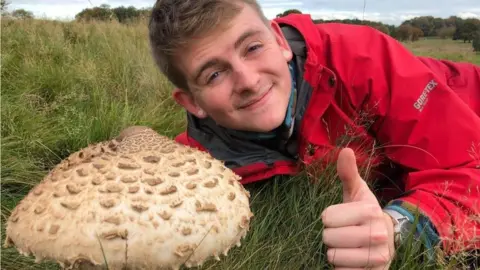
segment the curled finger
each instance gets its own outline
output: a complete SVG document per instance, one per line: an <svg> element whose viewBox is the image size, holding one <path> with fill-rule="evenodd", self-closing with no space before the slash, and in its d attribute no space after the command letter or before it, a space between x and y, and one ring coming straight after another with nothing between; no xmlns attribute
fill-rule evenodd
<svg viewBox="0 0 480 270"><path fill-rule="evenodd" d="M352 202L340 204L332 205L326 208L321 215L322 221L326 228L334 228L358 225L362 224L367 223L371 220L380 219L384 219L384 214L380 206L376 204L372 204L363 202Z"/></svg>
<svg viewBox="0 0 480 270"><path fill-rule="evenodd" d="M323 231L323 243L329 247L338 248L354 248L374 246L379 245L386 244L388 240L388 232L383 223L377 221L373 221L372 224L366 224L359 226L350 226L338 228L325 228Z"/></svg>
<svg viewBox="0 0 480 270"><path fill-rule="evenodd" d="M377 267L382 267L390 264L393 256L391 255L389 249L385 244L381 246L370 247L360 248L331 248L327 250L327 256L328 262L332 264L336 267L344 267L363 268L368 267L372 268Z"/></svg>

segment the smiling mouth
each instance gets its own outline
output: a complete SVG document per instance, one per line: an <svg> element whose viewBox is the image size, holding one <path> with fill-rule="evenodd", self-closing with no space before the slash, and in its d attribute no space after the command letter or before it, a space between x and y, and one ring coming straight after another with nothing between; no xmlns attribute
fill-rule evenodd
<svg viewBox="0 0 480 270"><path fill-rule="evenodd" d="M257 104L264 100L265 97L271 92L272 88L272 86L270 86L260 97L251 101L246 104L239 107L239 109L249 109L253 107Z"/></svg>

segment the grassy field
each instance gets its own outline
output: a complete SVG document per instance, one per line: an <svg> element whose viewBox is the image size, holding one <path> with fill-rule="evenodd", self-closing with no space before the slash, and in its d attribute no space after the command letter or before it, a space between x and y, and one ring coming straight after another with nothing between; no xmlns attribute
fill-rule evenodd
<svg viewBox="0 0 480 270"><path fill-rule="evenodd" d="M185 125L183 112L170 98L171 85L160 75L153 63L148 49L146 27L142 25L125 26L113 23L67 24L39 21L30 22L18 21L2 21L2 29L1 148L1 169L2 243L5 239L3 223L18 201L56 164L71 153L90 143L108 139L116 135L122 128L132 125L147 125L168 136L172 137L181 131ZM301 175L294 178L278 178L264 184L246 187L252 192L252 208L255 215L251 231L240 248L233 249L223 261L207 263L205 269L328 269L321 239L322 227L319 215L324 208L341 200L340 186L334 181L326 181L320 185L312 185ZM448 40L427 40L405 45L419 55L426 55L480 64L480 56L473 53L470 44ZM390 269L442 269L441 263L435 265L420 261L421 255L416 244L402 248ZM48 262L34 264L33 259L21 256L12 248L6 249L2 248L1 269L57 269L56 265ZM325 172L325 180L334 179L334 169Z"/></svg>

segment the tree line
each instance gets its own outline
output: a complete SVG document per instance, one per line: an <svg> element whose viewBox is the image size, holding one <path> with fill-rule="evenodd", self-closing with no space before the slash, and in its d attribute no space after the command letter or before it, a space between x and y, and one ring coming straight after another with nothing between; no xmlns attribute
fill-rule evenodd
<svg viewBox="0 0 480 270"><path fill-rule="evenodd" d="M401 41L415 41L422 37L429 37L450 38L454 40L462 40L465 42L472 42L475 36L480 30L480 20L475 18L470 18L464 19L457 16L451 16L447 18L443 18L431 16L419 16L402 22L399 26L391 25L375 21L354 19L334 20L326 20L318 19L313 21L316 23L321 23L336 22L352 24L367 25L375 28ZM276 15L280 17L288 15L292 13L303 13L297 9L289 9L284 12Z"/></svg>
<svg viewBox="0 0 480 270"><path fill-rule="evenodd" d="M415 41L423 37L438 37L444 39L462 40L464 42L472 42L476 36L480 36L480 20L475 18L470 18L464 19L457 16L451 16L447 18L443 18L431 16L421 16L408 20L404 21L398 26L386 24L381 22L355 19L333 20L327 20L317 19L313 21L317 23L338 22L352 24L367 25L375 28L401 41ZM126 7L122 6L112 9L107 5L103 5L99 7L85 9L76 15L76 20L117 20L120 22L128 22L147 17L151 9L137 9L132 6ZM282 13L277 15L277 17L285 16L292 13L303 13L296 9L289 9Z"/></svg>
<svg viewBox="0 0 480 270"><path fill-rule="evenodd" d="M148 8L138 9L132 6L124 7L126 6L120 6L115 8L111 8L108 4L104 4L97 7L91 8L87 8L76 14L75 19L81 21L91 21L98 20L102 21L115 20L121 23L134 23L138 21L148 17L152 9Z"/></svg>
<svg viewBox="0 0 480 270"><path fill-rule="evenodd" d="M315 19L314 22L319 24L322 23L336 22L361 25L367 25L375 28L382 32L395 38L401 41L416 41L422 38L434 37L446 39L460 40L464 42L471 42L475 50L480 51L480 20L475 18L470 18L464 19L457 16L451 16L447 18L443 18L431 16L419 16L402 22L399 26L392 25L374 21L355 19L331 20ZM117 21L121 23L134 23L149 17L152 8L138 9L132 6L121 6L114 8L106 4L98 6L91 8L87 8L76 14L75 19L78 21ZM19 18L34 18L30 11L23 10L15 10L9 15ZM277 15L278 18L293 13L303 13L297 9L289 9ZM2 4L2 13L5 13L5 7L8 3L4 0L1 0Z"/></svg>
<svg viewBox="0 0 480 270"><path fill-rule="evenodd" d="M408 20L404 21L398 26L387 24L381 22L355 19L333 20L314 19L314 23L338 22L352 24L367 25L375 28L401 41L415 41L423 37L437 37L445 39L448 38L455 40L461 40L464 42L472 42L477 34L480 30L480 20L475 18L470 18L464 19L457 16L451 16L447 18L443 18L431 16L421 16ZM116 20L122 23L133 22L148 17L151 9L138 9L132 6L127 7L123 6L112 8L108 5L100 5L102 6L91 8L86 8L76 15L76 19L84 21L99 20ZM285 16L292 13L303 13L296 9L289 9L282 13L277 15L277 17Z"/></svg>

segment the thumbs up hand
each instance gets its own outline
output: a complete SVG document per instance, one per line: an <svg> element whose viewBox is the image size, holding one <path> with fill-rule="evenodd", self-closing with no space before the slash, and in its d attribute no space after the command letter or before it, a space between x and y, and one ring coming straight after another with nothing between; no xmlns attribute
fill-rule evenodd
<svg viewBox="0 0 480 270"><path fill-rule="evenodd" d="M325 227L323 233L323 241L329 248L327 252L328 261L335 266L336 269L363 269L367 268L372 269L389 269L394 253L394 242L393 223L391 218L383 212L381 207L377 199L364 180L359 175L355 157L353 151L348 148L344 148L339 155L337 165L337 170L340 178L343 184L343 203L330 206L324 210L321 217Z"/></svg>

